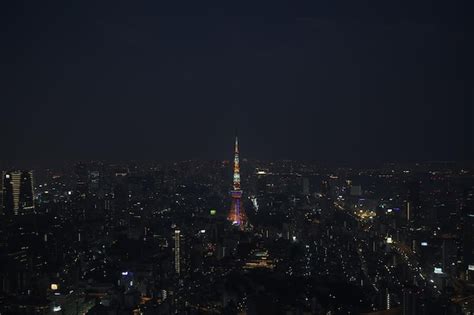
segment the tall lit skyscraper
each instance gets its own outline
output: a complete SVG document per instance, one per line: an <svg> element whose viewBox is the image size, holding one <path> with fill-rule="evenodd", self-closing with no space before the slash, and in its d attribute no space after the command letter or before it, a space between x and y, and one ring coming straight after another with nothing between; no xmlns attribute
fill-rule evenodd
<svg viewBox="0 0 474 315"><path fill-rule="evenodd" d="M180 230L175 230L174 233L174 241L175 243L174 248L174 252L175 272L179 275L181 270L180 261L180 240L181 236L180 234Z"/></svg>
<svg viewBox="0 0 474 315"><path fill-rule="evenodd" d="M241 203L242 192L240 182L240 171L239 152L239 148L238 139L236 136L235 141L234 153L233 174L233 188L230 193L232 198L232 202L231 207L228 218L234 225L238 226L242 229L246 226L247 222L247 218L244 210Z"/></svg>
<svg viewBox="0 0 474 315"><path fill-rule="evenodd" d="M23 210L29 210L34 209L34 198L33 177L33 173L30 171L13 171L11 172L4 172L2 175L3 204L2 205L3 212L8 215L18 215Z"/></svg>

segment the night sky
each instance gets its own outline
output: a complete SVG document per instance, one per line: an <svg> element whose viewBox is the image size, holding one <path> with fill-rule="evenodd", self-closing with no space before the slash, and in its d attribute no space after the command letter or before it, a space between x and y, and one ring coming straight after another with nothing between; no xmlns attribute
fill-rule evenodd
<svg viewBox="0 0 474 315"><path fill-rule="evenodd" d="M472 12L463 1L351 1L312 1L312 5L287 4L223 1L208 5L201 1L187 3L180 1L31 1L9 1L1 7L0 97L1 107L0 134L1 140L0 161L46 161L92 159L139 159L150 160L231 158L233 137L237 127L243 157L254 159L292 159L353 162L372 161L466 160L472 150L472 86L473 54Z"/></svg>

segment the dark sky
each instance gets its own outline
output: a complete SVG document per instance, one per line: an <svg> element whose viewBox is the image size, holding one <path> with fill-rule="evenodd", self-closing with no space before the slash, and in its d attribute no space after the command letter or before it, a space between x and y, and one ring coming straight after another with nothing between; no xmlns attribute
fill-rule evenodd
<svg viewBox="0 0 474 315"><path fill-rule="evenodd" d="M238 127L244 157L267 159L298 159L328 161L395 161L467 159L472 143L472 82L473 34L470 29L471 8L463 1L314 1L310 4L245 3L240 1L220 1L211 6L199 0L188 3L180 1L9 1L1 7L0 97L1 109L0 132L1 142L0 161L38 161L92 159L222 159L231 156L233 134Z"/></svg>

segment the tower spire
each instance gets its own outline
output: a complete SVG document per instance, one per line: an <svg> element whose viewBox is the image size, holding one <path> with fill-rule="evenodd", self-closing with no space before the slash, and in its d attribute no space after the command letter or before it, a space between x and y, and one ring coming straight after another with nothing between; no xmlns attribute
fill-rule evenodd
<svg viewBox="0 0 474 315"><path fill-rule="evenodd" d="M242 192L241 188L240 171L239 146L238 138L236 134L235 141L234 151L233 174L233 188L230 193L232 198L232 203L228 218L233 224L243 228L246 223L246 216L244 211L241 205L241 200Z"/></svg>
<svg viewBox="0 0 474 315"><path fill-rule="evenodd" d="M235 140L234 156L233 177L233 191L240 190L240 170L239 151L238 138L236 135Z"/></svg>

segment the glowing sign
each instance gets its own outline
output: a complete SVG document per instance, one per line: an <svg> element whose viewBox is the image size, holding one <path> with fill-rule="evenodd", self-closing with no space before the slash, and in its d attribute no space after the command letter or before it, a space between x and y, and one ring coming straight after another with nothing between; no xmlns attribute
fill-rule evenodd
<svg viewBox="0 0 474 315"><path fill-rule="evenodd" d="M443 274L442 268L439 268L435 267L434 269L434 273L437 274Z"/></svg>
<svg viewBox="0 0 474 315"><path fill-rule="evenodd" d="M468 265L468 270L473 271L474 271L474 265Z"/></svg>

